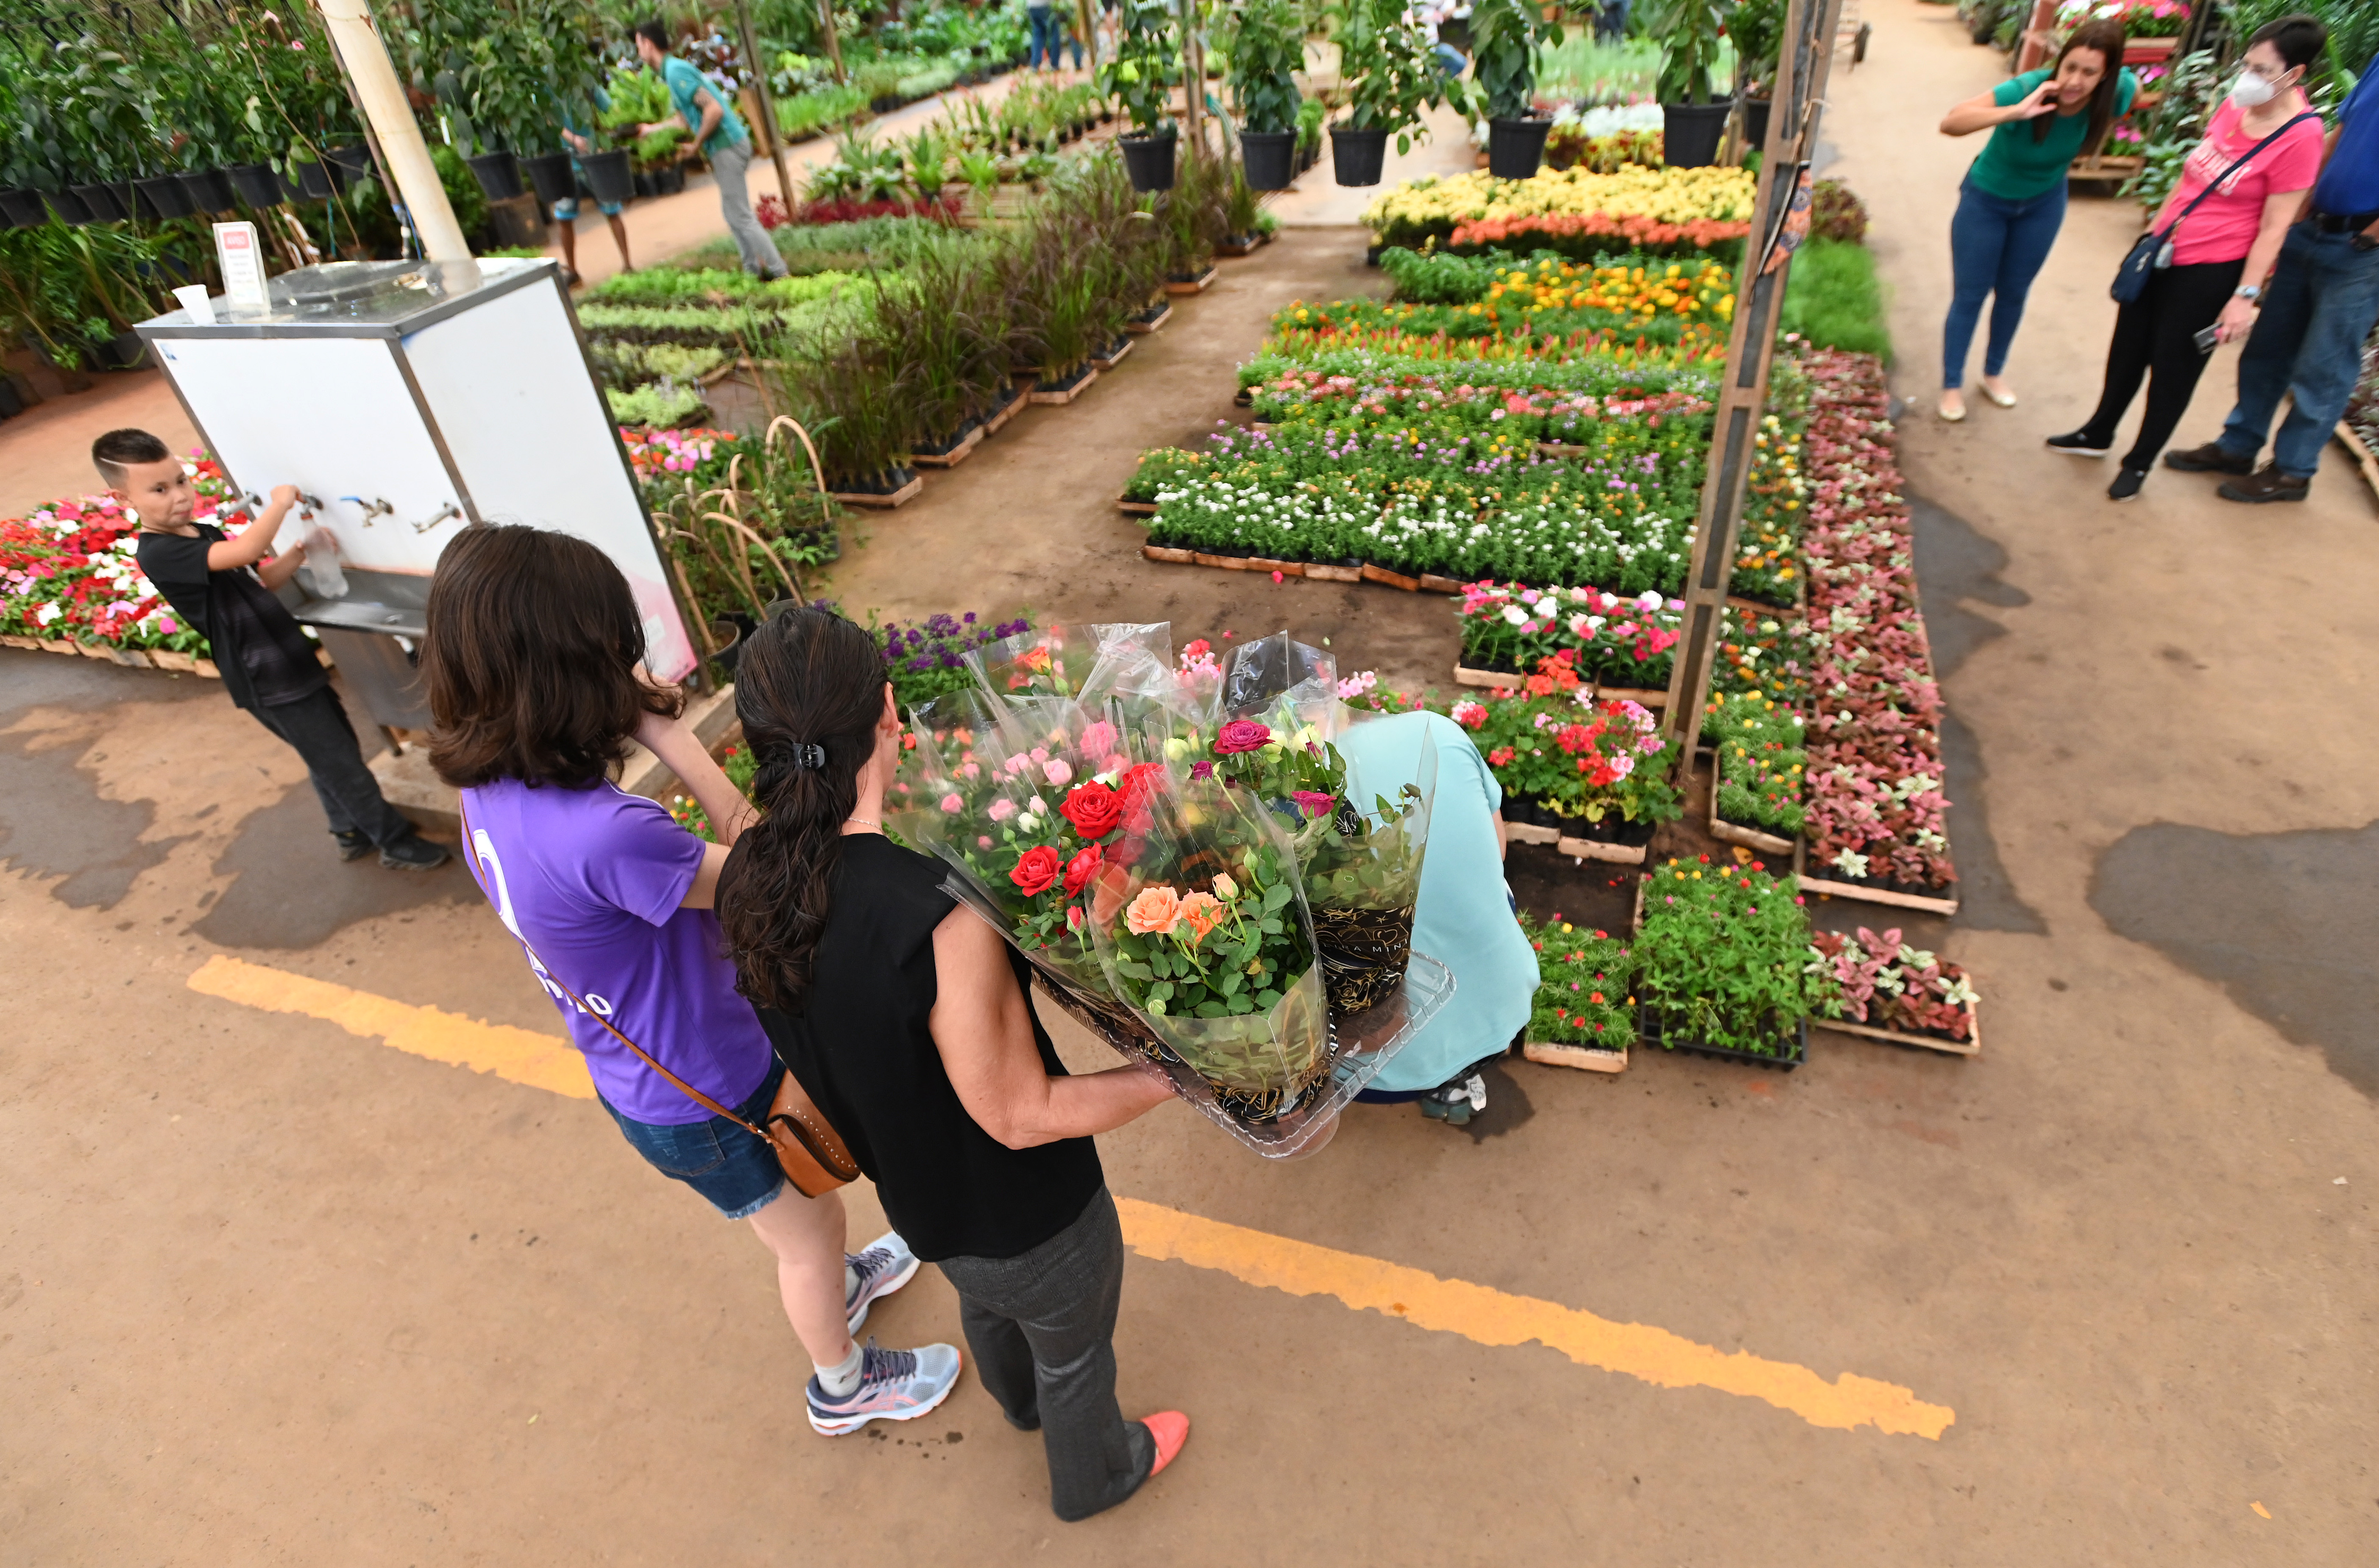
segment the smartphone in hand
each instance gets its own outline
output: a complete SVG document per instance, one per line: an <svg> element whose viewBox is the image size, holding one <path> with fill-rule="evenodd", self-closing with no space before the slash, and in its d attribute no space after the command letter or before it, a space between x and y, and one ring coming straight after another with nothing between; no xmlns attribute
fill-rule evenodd
<svg viewBox="0 0 2379 1568"><path fill-rule="evenodd" d="M2217 321L2193 334L2192 340L2201 354L2210 355L2221 341L2219 336L2220 327Z"/></svg>

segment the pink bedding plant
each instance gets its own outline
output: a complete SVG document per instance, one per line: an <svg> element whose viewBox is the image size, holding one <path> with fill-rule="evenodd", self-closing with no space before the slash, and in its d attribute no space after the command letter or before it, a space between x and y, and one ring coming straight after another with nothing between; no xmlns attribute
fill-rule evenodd
<svg viewBox="0 0 2379 1568"><path fill-rule="evenodd" d="M1896 928L1878 934L1863 925L1854 936L1823 931L1812 935L1807 972L1830 978L1839 989L1838 1000L1823 1010L1830 1016L1869 1026L1962 1042L1972 1040L1976 993L1962 968L1903 943L1902 931Z"/></svg>
<svg viewBox="0 0 2379 1568"><path fill-rule="evenodd" d="M207 640L179 621L137 567L139 519L104 494L58 500L18 518L0 521L0 633L51 642L78 642L132 649L157 649L206 657ZM218 464L196 449L185 462L199 492L198 520L218 524L235 537L247 523Z"/></svg>
<svg viewBox="0 0 2379 1568"><path fill-rule="evenodd" d="M1466 585L1458 612L1465 665L1508 672L1531 670L1544 658L1566 653L1575 668L1603 684L1639 689L1665 685L1670 676L1671 651L1680 636L1683 602L1648 590L1631 598L1608 594L1590 586L1534 588L1521 584L1483 581Z"/></svg>
<svg viewBox="0 0 2379 1568"><path fill-rule="evenodd" d="M1809 624L1816 634L1808 747L1806 838L1812 876L1944 889L1957 879L1948 848L1938 726L1941 710L1913 566L1913 533L1893 452L1882 363L1869 356L1827 351L1809 355L1803 367L1815 383L1806 442L1810 497L1804 549L1810 573Z"/></svg>

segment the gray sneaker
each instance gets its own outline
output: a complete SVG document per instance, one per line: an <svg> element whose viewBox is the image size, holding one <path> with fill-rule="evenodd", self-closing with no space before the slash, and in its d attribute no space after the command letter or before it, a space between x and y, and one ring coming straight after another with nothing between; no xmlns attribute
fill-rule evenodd
<svg viewBox="0 0 2379 1568"><path fill-rule="evenodd" d="M849 1315L849 1331L855 1337L865 1321L873 1301L900 1290L913 1278L922 1264L897 1232L888 1232L857 1254L846 1255L846 1263L856 1281L847 1292L846 1309Z"/></svg>
<svg viewBox="0 0 2379 1568"><path fill-rule="evenodd" d="M823 1436L849 1435L874 1419L907 1420L929 1413L947 1398L963 1368L960 1354L953 1345L934 1343L912 1351L884 1351L872 1339L863 1348L860 1384L851 1394L839 1399L828 1399L815 1373L806 1385L805 1393L810 1423Z"/></svg>

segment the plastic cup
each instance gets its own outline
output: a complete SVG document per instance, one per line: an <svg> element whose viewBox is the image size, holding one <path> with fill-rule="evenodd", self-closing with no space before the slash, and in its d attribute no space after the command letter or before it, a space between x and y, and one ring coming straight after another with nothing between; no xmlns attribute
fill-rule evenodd
<svg viewBox="0 0 2379 1568"><path fill-rule="evenodd" d="M195 323L211 324L216 320L213 306L207 286L202 283L175 287L172 292L185 311Z"/></svg>

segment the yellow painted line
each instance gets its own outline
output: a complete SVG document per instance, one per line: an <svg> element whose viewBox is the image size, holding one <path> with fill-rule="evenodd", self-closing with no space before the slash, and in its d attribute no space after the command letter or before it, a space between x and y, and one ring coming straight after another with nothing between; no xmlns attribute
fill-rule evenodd
<svg viewBox="0 0 2379 1568"><path fill-rule="evenodd" d="M1764 1401L1819 1427L1847 1429L1871 1424L1885 1432L1937 1439L1955 1420L1952 1409L1917 1400L1911 1390L1845 1372L1830 1383L1807 1368L1698 1344L1657 1327L1614 1321L1557 1303L1516 1295L1371 1258L1217 1222L1141 1200L1117 1198L1128 1245L1143 1256L1219 1271L1250 1285L1302 1296L1332 1296L1353 1309L1370 1309L1496 1347L1539 1341L1580 1364L1620 1372L1665 1388L1705 1387ZM189 990L259 1009L316 1018L411 1054L583 1100L595 1094L582 1057L562 1036L487 1022L218 955L187 977Z"/></svg>
<svg viewBox="0 0 2379 1568"><path fill-rule="evenodd" d="M1581 1364L1626 1374L1663 1388L1705 1387L1764 1401L1817 1426L1845 1429L1871 1424L1886 1433L1911 1434L1937 1441L1955 1418L1951 1408L1918 1401L1910 1389L1848 1373L1830 1383L1809 1369L1738 1351L1729 1354L1653 1326L1617 1322L1553 1302L1519 1296L1386 1261L1217 1222L1141 1200L1117 1198L1127 1243L1140 1254L1219 1271L1245 1283L1302 1296L1331 1296L1355 1309L1374 1309L1426 1328L1458 1333L1481 1345L1502 1346L1539 1341Z"/></svg>
<svg viewBox="0 0 2379 1568"><path fill-rule="evenodd" d="M583 1056L559 1035L477 1020L431 1007L414 1005L218 954L188 977L186 984L193 991L262 1010L303 1015L332 1022L358 1036L377 1037L400 1051L583 1100L596 1096Z"/></svg>

